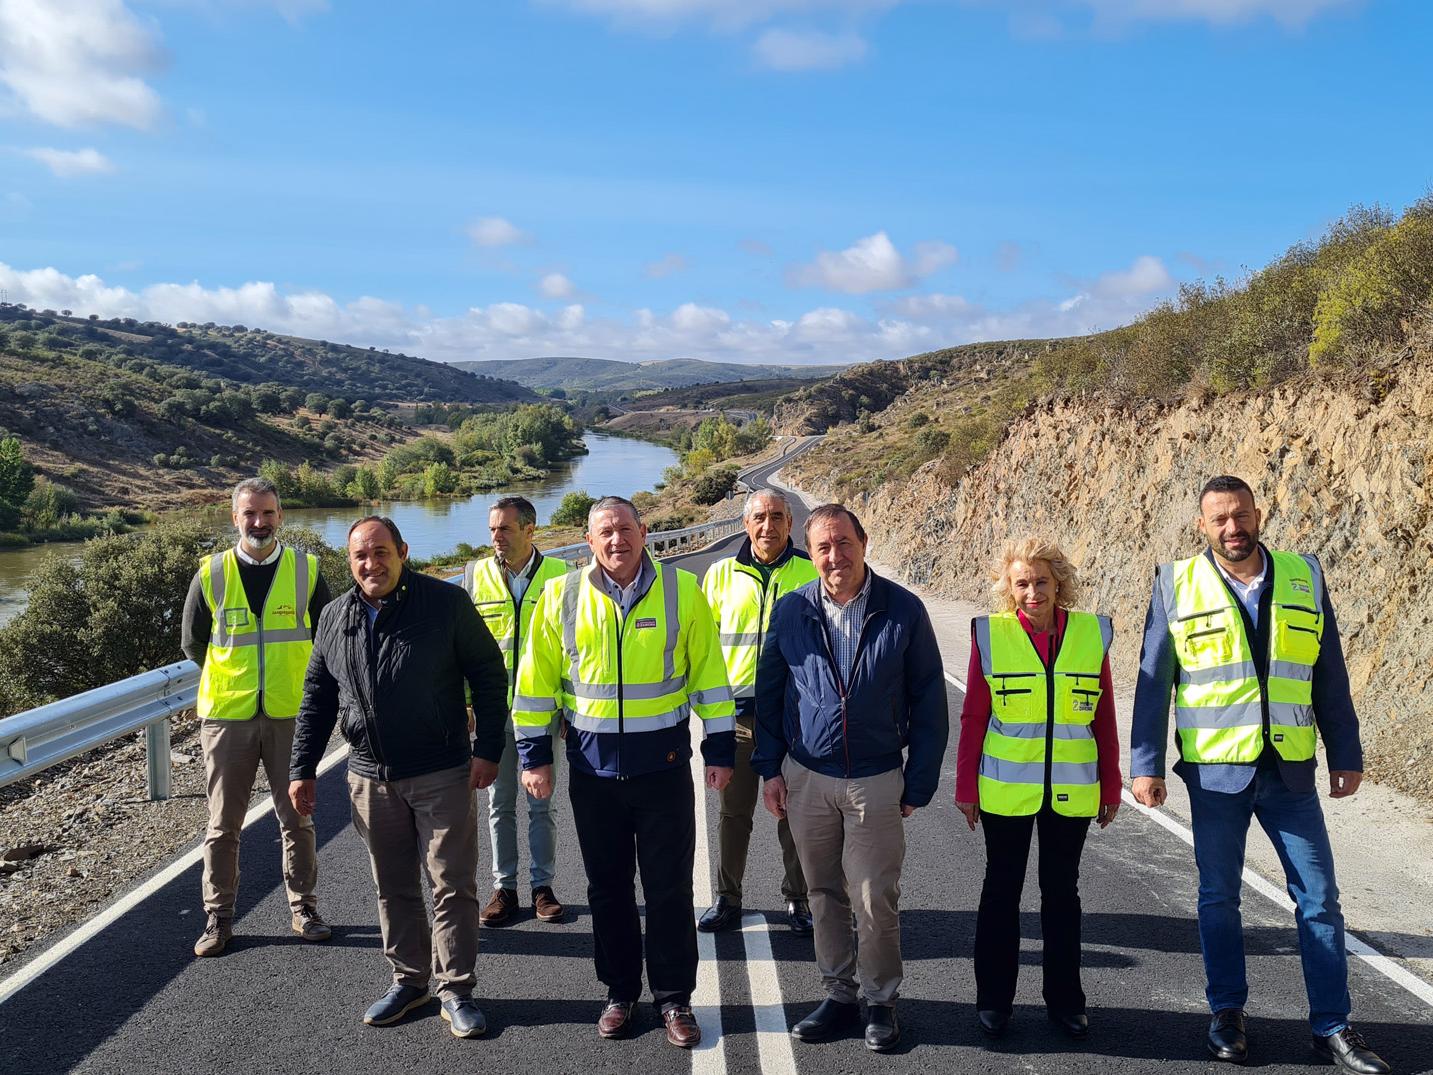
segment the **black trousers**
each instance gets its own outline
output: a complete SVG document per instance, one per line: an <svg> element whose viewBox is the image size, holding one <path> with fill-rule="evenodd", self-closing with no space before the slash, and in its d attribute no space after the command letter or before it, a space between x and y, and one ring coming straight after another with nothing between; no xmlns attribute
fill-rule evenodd
<svg viewBox="0 0 1433 1075"><path fill-rule="evenodd" d="M1043 940L1043 994L1048 1010L1061 1015L1085 1012L1086 1000L1080 981L1081 947L1081 907L1078 889L1079 863L1091 819L1058 815L1046 806L1036 815L1010 817L980 812L988 858L977 920L974 956L978 1009L1009 1014L1012 1010L1019 967L1020 926L1019 913L1032 836L1038 825L1038 874L1041 897L1041 929Z"/></svg>
<svg viewBox="0 0 1433 1075"><path fill-rule="evenodd" d="M695 837L694 790L690 770L684 765L670 770L623 780L593 776L574 767L569 772L570 801L588 880L588 899L593 920L596 971L611 1000L636 1002L642 993L643 938L634 885L639 868L645 901L647 982L658 1005L688 1004L695 986L698 958L693 896Z"/></svg>

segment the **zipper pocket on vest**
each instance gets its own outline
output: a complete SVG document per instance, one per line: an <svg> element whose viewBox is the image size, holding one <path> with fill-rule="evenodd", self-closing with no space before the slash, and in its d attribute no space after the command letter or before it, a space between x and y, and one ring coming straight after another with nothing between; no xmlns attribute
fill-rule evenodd
<svg viewBox="0 0 1433 1075"><path fill-rule="evenodd" d="M1307 633L1317 635L1318 631L1312 628L1305 627L1287 623L1283 625L1289 630L1298 631Z"/></svg>
<svg viewBox="0 0 1433 1075"><path fill-rule="evenodd" d="M1211 635L1221 634L1225 633L1225 627L1216 627L1190 633L1185 639L1191 641L1194 639Z"/></svg>
<svg viewBox="0 0 1433 1075"><path fill-rule="evenodd" d="M1218 608L1175 618L1173 622L1180 623L1190 620L1224 615L1229 610L1226 608Z"/></svg>
<svg viewBox="0 0 1433 1075"><path fill-rule="evenodd" d="M1028 688L1022 689L1003 689L995 691L995 695L1002 697L1010 695L1017 695L1030 694L1033 692Z"/></svg>

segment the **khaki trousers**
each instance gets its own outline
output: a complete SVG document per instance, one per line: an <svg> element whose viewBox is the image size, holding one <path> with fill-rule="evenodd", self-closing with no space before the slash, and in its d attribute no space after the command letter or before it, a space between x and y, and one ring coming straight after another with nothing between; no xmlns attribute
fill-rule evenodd
<svg viewBox="0 0 1433 1075"><path fill-rule="evenodd" d="M263 765L273 796L274 809L280 826L283 849L283 872L288 900L293 911L313 904L317 874L316 843L312 819L297 814L288 796L289 766L295 721L258 715L248 720L202 720L200 734L207 779L208 826L203 846L203 899L206 912L232 919L239 876L239 847L243 822L248 811L259 765Z"/></svg>
<svg viewBox="0 0 1433 1075"><path fill-rule="evenodd" d="M379 919L385 950L396 983L426 988L431 978L437 978L437 992L443 999L470 996L474 987L479 921L477 880L478 854L477 810L469 786L469 766L465 765L409 779L383 782L348 774L353 823L368 847L378 897ZM433 897L433 920L431 933L421 885L420 870L426 874Z"/></svg>
<svg viewBox="0 0 1433 1075"><path fill-rule="evenodd" d="M875 776L851 779L833 778L809 770L788 756L781 769L788 789L787 814L808 885L814 924L815 958L829 998L842 1003L856 1002L859 993L869 1004L888 1005L896 1000L903 975L898 906L905 839L900 804L905 784L899 768Z"/></svg>
<svg viewBox="0 0 1433 1075"><path fill-rule="evenodd" d="M742 886L761 782L750 763L754 748L754 716L738 714L736 729L736 764L730 781L719 794L719 845L718 894L739 902L742 898ZM784 900L806 899L806 882L787 819L780 819L775 827L782 852L784 871L781 890Z"/></svg>

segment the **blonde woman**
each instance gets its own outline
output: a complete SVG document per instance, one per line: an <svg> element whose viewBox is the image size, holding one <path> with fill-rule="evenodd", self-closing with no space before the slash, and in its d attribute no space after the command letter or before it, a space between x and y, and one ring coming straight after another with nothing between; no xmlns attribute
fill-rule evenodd
<svg viewBox="0 0 1433 1075"><path fill-rule="evenodd" d="M990 570L996 614L976 618L958 749L956 803L972 831L983 821L987 864L977 921L974 958L979 1022L987 1036L1003 1035L1012 1015L1019 960L1019 908L1032 836L1038 828L1044 998L1050 1020L1072 1038L1083 1039L1089 1031L1081 980L1079 862L1091 819L1108 826L1120 807L1121 776L1108 656L1112 632L1109 619L1071 609L1082 592L1076 571L1056 543L1028 536L1007 543Z"/></svg>

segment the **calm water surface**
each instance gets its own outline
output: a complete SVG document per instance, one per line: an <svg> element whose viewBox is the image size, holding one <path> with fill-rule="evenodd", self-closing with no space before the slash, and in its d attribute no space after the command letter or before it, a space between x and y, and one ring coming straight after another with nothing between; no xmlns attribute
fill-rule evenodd
<svg viewBox="0 0 1433 1075"><path fill-rule="evenodd" d="M642 441L587 432L583 438L590 452L555 468L546 480L516 484L506 489L485 492L469 500L385 502L376 507L308 508L285 511L285 523L316 528L330 545L343 545L350 522L361 515L376 511L394 518L414 556L425 557L453 550L460 541L477 546L488 542L487 519L490 503L506 493L527 496L536 506L539 525L546 523L567 492L579 490L598 496L613 494L627 496L654 487L665 469L678 461L676 453L666 447ZM10 620L25 607L29 575L47 555L74 555L78 544L58 543L0 551L0 623Z"/></svg>

